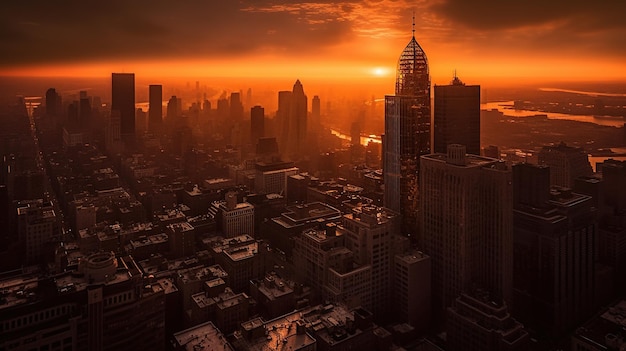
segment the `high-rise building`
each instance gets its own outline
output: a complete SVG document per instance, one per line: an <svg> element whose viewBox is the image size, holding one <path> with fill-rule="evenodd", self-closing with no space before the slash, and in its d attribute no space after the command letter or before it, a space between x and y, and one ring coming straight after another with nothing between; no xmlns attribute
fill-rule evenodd
<svg viewBox="0 0 626 351"><path fill-rule="evenodd" d="M327 223L323 229L311 228L294 237L294 251L293 260L296 274L299 281L308 285L319 287L323 299L327 300L333 303L343 303L354 307L359 306L366 308L371 308L371 295L372 285L370 265L357 265L353 264L354 255L352 251L345 247L345 229L338 227L333 223Z"/></svg>
<svg viewBox="0 0 626 351"><path fill-rule="evenodd" d="M321 106L320 99L318 95L315 95L312 100L311 105L311 129L318 129L321 125Z"/></svg>
<svg viewBox="0 0 626 351"><path fill-rule="evenodd" d="M134 141L135 133L135 77L134 73L112 73L112 94L111 111L115 110L119 111L120 117L120 131L122 139L125 143L131 143Z"/></svg>
<svg viewBox="0 0 626 351"><path fill-rule="evenodd" d="M544 146L540 151L538 155L539 160L539 164L550 166L550 184L554 186L559 186L569 188L573 188L575 179L581 176L591 176L593 172L591 165L588 159L588 155L583 148L577 147L567 146L563 141L557 145L551 146Z"/></svg>
<svg viewBox="0 0 626 351"><path fill-rule="evenodd" d="M56 213L51 202L45 202L39 198L38 200L22 201L17 203L17 211L18 233L21 242L23 242L25 247L24 264L36 264L44 262L45 250L45 245L51 243L53 239L59 232Z"/></svg>
<svg viewBox="0 0 626 351"><path fill-rule="evenodd" d="M251 108L251 143L254 147L261 138L265 136L265 123L264 108L260 106L255 106Z"/></svg>
<svg viewBox="0 0 626 351"><path fill-rule="evenodd" d="M167 116L168 122L169 124L174 123L175 123L178 118L179 114L178 112L179 110L179 101L177 97L176 96L172 96L168 101L167 108Z"/></svg>
<svg viewBox="0 0 626 351"><path fill-rule="evenodd" d="M402 52L398 61L395 96L385 96L385 129L383 141L384 206L401 214L402 221L401 231L403 235L411 236L419 242L418 233L417 217L419 200L419 157L430 153L431 112L430 105L430 83L428 63L425 53L413 35L409 43Z"/></svg>
<svg viewBox="0 0 626 351"><path fill-rule="evenodd" d="M434 85L434 103L433 152L439 153L443 153L447 152L447 145L454 144L458 144L465 145L468 154L480 155L480 85L465 85L456 75L449 85Z"/></svg>
<svg viewBox="0 0 626 351"><path fill-rule="evenodd" d="M407 322L419 331L427 331L430 325L431 299L431 260L429 256L419 251L414 251L398 254L394 256L393 281L392 297L394 302L394 314L398 321Z"/></svg>
<svg viewBox="0 0 626 351"><path fill-rule="evenodd" d="M301 82L298 79L294 84L291 96L289 118L289 129L287 146L287 150L283 150L283 153L297 157L300 157L305 148L307 133L307 116L308 112L307 103L307 97L304 92Z"/></svg>
<svg viewBox="0 0 626 351"><path fill-rule="evenodd" d="M557 336L575 326L593 312L594 300L594 263L596 236L595 208L590 196L575 193L566 188L548 187L551 169L531 164L519 164L513 166L515 199L514 208L513 296L512 303L513 312L524 324L545 335ZM530 196L521 195L529 192Z"/></svg>
<svg viewBox="0 0 626 351"><path fill-rule="evenodd" d="M162 97L162 85L149 85L149 129L153 131L156 129L158 129L162 122Z"/></svg>
<svg viewBox="0 0 626 351"><path fill-rule="evenodd" d="M512 251L512 204L511 173L504 163L494 159L466 154L464 145L449 145L447 154L437 153L421 157L420 165L421 169L420 182L421 193L420 202L421 211L420 216L425 251L432 259L432 272L433 302L435 317L439 320L446 308L452 305L457 296L474 285L487 290L494 299L508 301L511 295Z"/></svg>
<svg viewBox="0 0 626 351"><path fill-rule="evenodd" d="M392 285L392 272L394 265L393 238L397 234L398 222L398 215L389 210L369 205L354 208L352 213L344 215L342 224L346 231L345 235L346 247L354 253L354 260L357 265L371 265L371 310L379 319L389 317L392 305L391 293Z"/></svg>
<svg viewBox="0 0 626 351"><path fill-rule="evenodd" d="M276 114L276 127L277 125L276 135L278 135L279 142L280 144L281 152L286 153L287 151L287 144L289 136L289 127L290 123L289 118L292 95L292 91L278 91L278 108Z"/></svg>
<svg viewBox="0 0 626 351"><path fill-rule="evenodd" d="M321 114L321 106L320 99L318 95L315 95L312 100L311 112L314 119L319 119L319 118Z"/></svg>
<svg viewBox="0 0 626 351"><path fill-rule="evenodd" d="M91 103L86 91L80 91L80 98L78 108L78 125L79 129L84 130L88 129L91 125L92 121L92 112Z"/></svg>
<svg viewBox="0 0 626 351"><path fill-rule="evenodd" d="M46 114L49 116L58 116L60 111L61 103L61 99L59 95L54 88L51 88L46 91Z"/></svg>
<svg viewBox="0 0 626 351"><path fill-rule="evenodd" d="M238 92L232 92L230 96L230 104L229 102L230 110L230 114L231 122L235 122L240 121L243 119L243 105L241 99L241 94Z"/></svg>

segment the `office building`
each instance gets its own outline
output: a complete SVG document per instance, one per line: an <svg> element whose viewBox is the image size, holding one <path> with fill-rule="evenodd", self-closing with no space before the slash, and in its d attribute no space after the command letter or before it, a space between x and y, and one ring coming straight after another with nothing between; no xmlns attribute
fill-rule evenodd
<svg viewBox="0 0 626 351"><path fill-rule="evenodd" d="M393 237L398 234L399 220L398 215L387 209L369 205L363 205L353 209L351 213L343 215L342 225L346 230L345 236L346 247L354 253L354 260L357 265L371 265L371 311L379 318L388 317L392 307L392 274L394 263Z"/></svg>
<svg viewBox="0 0 626 351"><path fill-rule="evenodd" d="M410 236L419 243L417 218L419 201L419 157L430 153L431 125L430 92L430 81L428 63L425 53L413 35L409 43L402 52L398 62L395 95L385 97L385 123L383 143L384 206L400 214L402 222L401 230L403 235Z"/></svg>
<svg viewBox="0 0 626 351"><path fill-rule="evenodd" d="M72 350L135 350L142 349L161 350L165 347L164 322L165 293L161 285L149 283L131 256L116 257L112 252L100 252L87 256L83 255L78 264L57 275L23 275L3 278L0 282L4 297L0 302L0 329L2 333L0 349Z"/></svg>
<svg viewBox="0 0 626 351"><path fill-rule="evenodd" d="M421 221L424 240L424 250L432 259L432 293L435 318L440 322L446 308L450 306L459 294L476 285L488 291L494 299L509 301L511 295L512 251L512 203L511 172L504 163L497 160L480 156L466 154L464 145L448 145L448 154L437 153L421 157Z"/></svg>
<svg viewBox="0 0 626 351"><path fill-rule="evenodd" d="M292 91L280 91L278 97L278 109L276 115L280 138L279 138L281 153L287 157L294 159L300 158L306 144L305 139L307 135L307 98L304 92L301 82L297 80L294 85Z"/></svg>
<svg viewBox="0 0 626 351"><path fill-rule="evenodd" d="M394 315L397 320L411 325L418 331L422 332L427 330L430 326L431 306L431 260L429 256L420 251L410 251L394 255L393 280L392 296L394 303Z"/></svg>
<svg viewBox="0 0 626 351"><path fill-rule="evenodd" d="M545 165L550 167L550 185L569 188L573 188L575 179L582 176L591 176L593 172L591 165L588 159L588 154L584 149L577 147L567 146L563 141L557 145L549 146L544 146L540 151L538 155L540 165Z"/></svg>
<svg viewBox="0 0 626 351"><path fill-rule="evenodd" d="M310 124L311 128L309 129L319 129L321 126L321 104L320 99L318 95L315 95L312 100L311 105L311 122Z"/></svg>
<svg viewBox="0 0 626 351"><path fill-rule="evenodd" d="M251 108L250 117L251 115L251 145L256 146L260 138L265 137L265 123L264 108L260 106L255 106Z"/></svg>
<svg viewBox="0 0 626 351"><path fill-rule="evenodd" d="M54 239L58 240L59 228L58 219L52 203L39 200L21 201L17 203L17 212L18 234L20 241L24 244L25 250L22 263L27 265L43 263L45 260L46 246L50 247L49 257L53 256L51 246Z"/></svg>
<svg viewBox="0 0 626 351"><path fill-rule="evenodd" d="M447 153L447 145L454 144L458 144L465 145L468 154L480 155L480 86L476 85L465 85L456 75L449 85L435 85L434 87L433 152L438 153Z"/></svg>
<svg viewBox="0 0 626 351"><path fill-rule="evenodd" d="M232 123L241 121L243 118L243 114L244 110L243 105L241 98L241 94L238 92L232 92L230 96L229 109L230 107L230 122Z"/></svg>
<svg viewBox="0 0 626 351"><path fill-rule="evenodd" d="M560 335L590 316L594 306L594 258L596 235L595 209L590 196L575 193L566 188L548 187L551 169L529 164L513 165L514 181L514 192L530 193L534 195L528 196L515 195L514 212L514 244L513 259L515 263L513 274L513 293L512 306L514 314L528 327L551 337Z"/></svg>
<svg viewBox="0 0 626 351"><path fill-rule="evenodd" d="M333 303L340 303L353 307L361 306L365 308L372 308L371 292L372 288L371 265L366 264L362 265L355 264L353 252L345 247L345 229L337 226L333 223L327 223L323 229L311 228L304 231L294 238L295 243L293 259L297 277L299 281L309 286L318 287L322 298Z"/></svg>
<svg viewBox="0 0 626 351"><path fill-rule="evenodd" d="M272 162L259 162L255 164L255 169L254 188L257 193L269 194L274 193L287 196L287 180L290 176L298 174L300 168L294 167L293 162L277 161Z"/></svg>
<svg viewBox="0 0 626 351"><path fill-rule="evenodd" d="M120 131L123 142L133 144L135 136L135 77L134 73L112 73L112 94L111 111L119 111L120 121Z"/></svg>
<svg viewBox="0 0 626 351"><path fill-rule="evenodd" d="M163 114L162 103L163 98L162 89L162 85L149 85L149 116L148 120L149 129L152 131L159 129L162 123L162 118Z"/></svg>
<svg viewBox="0 0 626 351"><path fill-rule="evenodd" d="M54 88L51 88L46 91L45 103L46 109L46 114L51 117L55 117L59 116L61 108L61 98Z"/></svg>
<svg viewBox="0 0 626 351"><path fill-rule="evenodd" d="M233 191L228 191L225 196L225 200L213 202L208 212L213 215L221 229L224 236L228 238L246 234L253 236L255 235L254 228L254 206L247 202L243 202L239 203L237 199L237 193Z"/></svg>

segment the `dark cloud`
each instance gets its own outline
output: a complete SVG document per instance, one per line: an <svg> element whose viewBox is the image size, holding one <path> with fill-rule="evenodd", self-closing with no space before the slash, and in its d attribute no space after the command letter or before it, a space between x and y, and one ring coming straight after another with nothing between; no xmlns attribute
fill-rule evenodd
<svg viewBox="0 0 626 351"><path fill-rule="evenodd" d="M431 7L434 11L456 23L462 24L472 29L508 29L539 25L558 21L582 23L581 30L600 29L615 27L626 28L626 23L623 19L623 15L626 11L626 2L619 0L595 1L581 0L568 0L564 1L552 0L475 0L471 1L461 0L445 0L435 4Z"/></svg>
<svg viewBox="0 0 626 351"><path fill-rule="evenodd" d="M188 57L216 57L255 52L289 52L297 54L308 54L347 38L351 32L350 24L342 18L325 13L314 14L305 11L315 11L315 7L303 8L297 13L290 11L253 11L264 6L299 4L295 1L284 1L277 3L265 1L203 0L111 0L98 2L71 0L57 1L27 0L23 1L4 1L0 7L0 65L64 62L110 59L129 59ZM330 4L330 1L317 1L316 5Z"/></svg>
<svg viewBox="0 0 626 351"><path fill-rule="evenodd" d="M541 55L551 54L605 57L626 57L626 48L623 41L626 36L626 22L622 19L626 11L626 1L617 0L597 1L599 2L576 0L559 1L531 0L476 0L472 1L458 0L443 0L429 7L433 12L445 21L446 25L458 29L456 33L466 34L466 38L460 38L456 35L451 35L449 39L453 41L475 40L478 50L504 51Z"/></svg>

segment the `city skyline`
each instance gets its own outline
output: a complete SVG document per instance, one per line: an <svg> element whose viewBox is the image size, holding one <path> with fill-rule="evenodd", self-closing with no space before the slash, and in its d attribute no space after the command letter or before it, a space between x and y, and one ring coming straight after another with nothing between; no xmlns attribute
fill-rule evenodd
<svg viewBox="0 0 626 351"><path fill-rule="evenodd" d="M580 1L566 2L510 4L488 1L470 5L456 0L430 2L383 1L304 2L241 1L236 3L192 2L174 7L165 2L108 3L87 8L85 4L6 3L2 12L3 34L0 47L0 76L104 76L110 73L131 71L140 76L180 77L291 78L326 78L332 80L365 80L377 85L376 80L393 81L395 48L402 46L410 31L411 17L415 12L416 38L430 55L433 83L447 83L455 68L469 82L480 80L481 84L517 79L526 81L607 79L615 81L626 78L620 64L626 56L621 44L626 27L619 15L626 10L624 3L594 4Z"/></svg>

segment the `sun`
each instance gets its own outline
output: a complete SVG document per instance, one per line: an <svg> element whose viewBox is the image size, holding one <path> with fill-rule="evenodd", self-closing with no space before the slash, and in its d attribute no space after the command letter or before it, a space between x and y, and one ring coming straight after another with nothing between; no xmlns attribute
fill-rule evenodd
<svg viewBox="0 0 626 351"><path fill-rule="evenodd" d="M385 67L376 67L371 70L371 74L378 77L384 77L389 75L390 71L391 70Z"/></svg>

